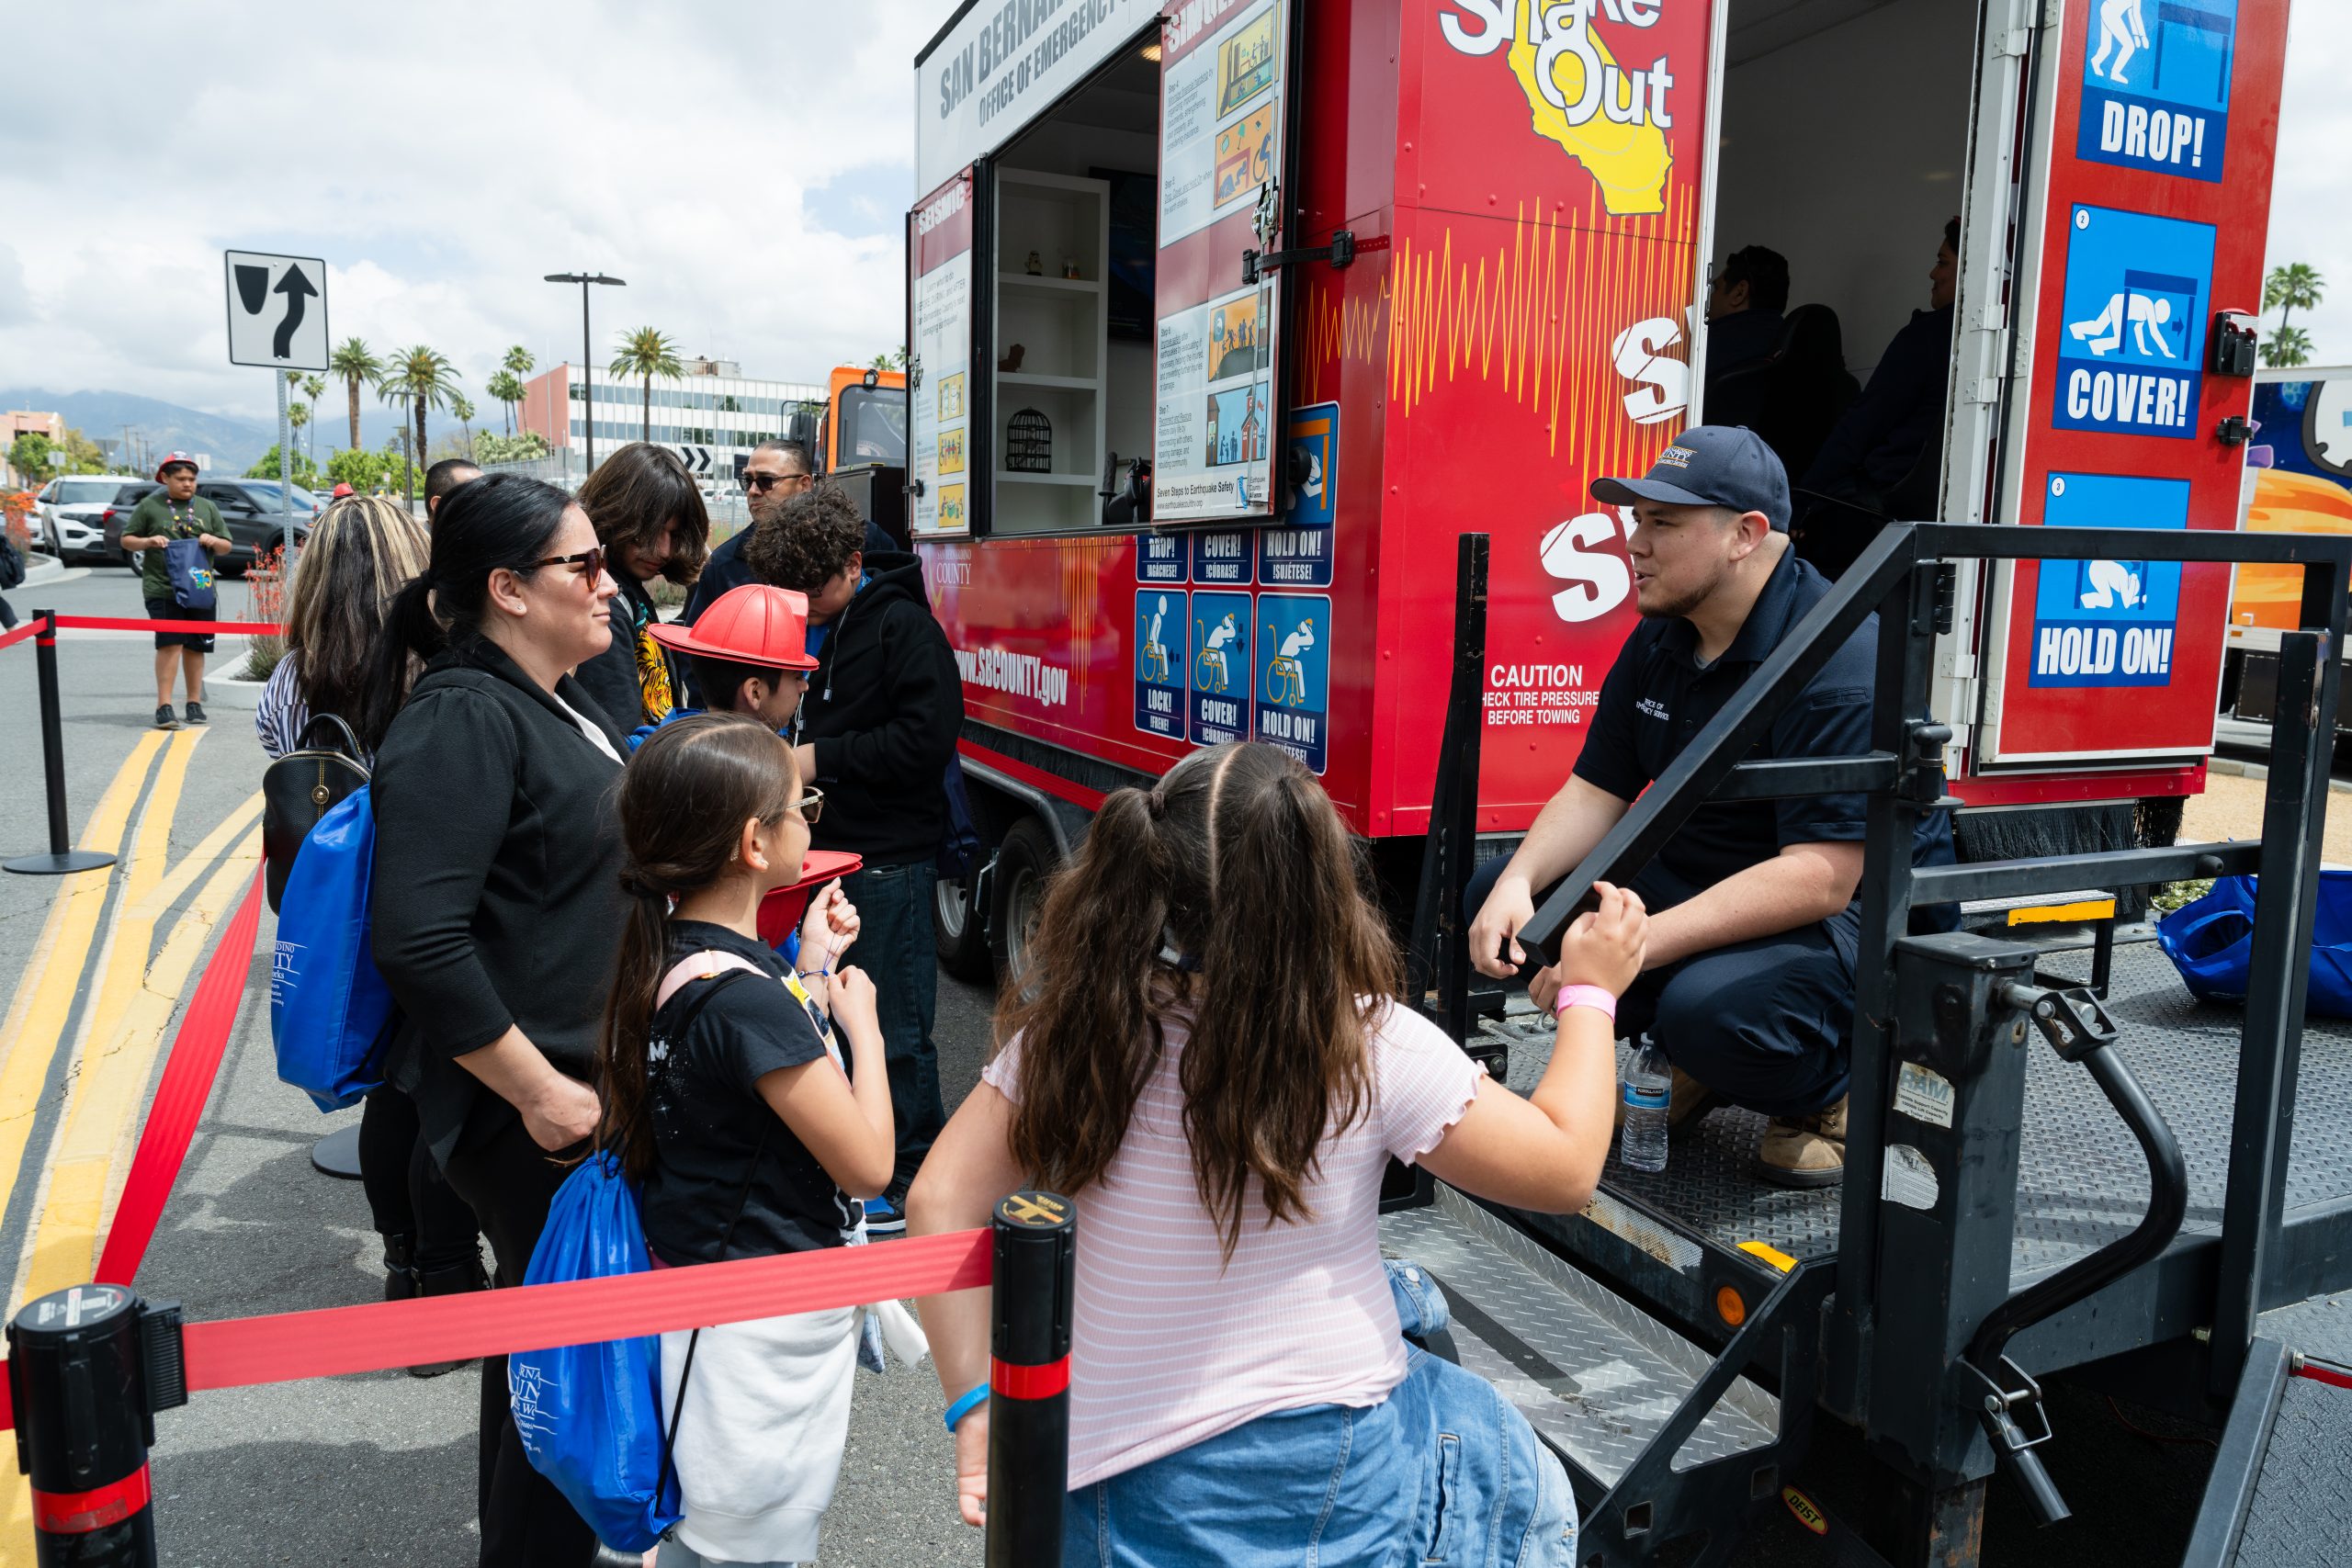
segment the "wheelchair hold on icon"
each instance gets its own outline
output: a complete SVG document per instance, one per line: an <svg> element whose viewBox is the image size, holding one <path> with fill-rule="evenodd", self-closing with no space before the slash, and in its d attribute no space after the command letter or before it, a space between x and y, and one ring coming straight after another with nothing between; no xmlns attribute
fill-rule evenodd
<svg viewBox="0 0 2352 1568"><path fill-rule="evenodd" d="M1312 618L1303 619L1293 632L1282 639L1278 651L1270 657L1265 681L1264 699L1272 705L1295 708L1306 705L1305 667L1300 654L1316 645ZM1277 628L1270 623L1265 626L1269 644L1272 643Z"/></svg>

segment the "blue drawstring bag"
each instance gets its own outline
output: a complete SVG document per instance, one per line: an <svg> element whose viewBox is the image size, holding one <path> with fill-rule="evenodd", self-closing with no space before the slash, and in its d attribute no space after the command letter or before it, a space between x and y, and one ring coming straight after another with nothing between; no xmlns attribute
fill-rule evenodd
<svg viewBox="0 0 2352 1568"><path fill-rule="evenodd" d="M2157 942L2194 996L2207 1001L2243 1002L2249 987L2257 877L2243 875L2217 879L2207 894L2161 919L2156 929ZM2352 1018L2352 869L2324 869L2320 874L2306 999L2307 1015Z"/></svg>
<svg viewBox="0 0 2352 1568"><path fill-rule="evenodd" d="M200 611L216 609L217 593L211 556L200 538L180 538L168 541L164 549L167 578L173 591L174 602L181 608Z"/></svg>
<svg viewBox="0 0 2352 1568"><path fill-rule="evenodd" d="M677 1481L666 1466L659 1337L642 1336L509 1355L508 1371L512 1413L531 1465L556 1485L605 1543L627 1553L649 1551L682 1515ZM526 1272L526 1285L614 1277L646 1271L650 1266L635 1188L612 1153L599 1151L572 1172L557 1191Z"/></svg>
<svg viewBox="0 0 2352 1568"><path fill-rule="evenodd" d="M334 807L312 827L293 861L282 896L271 986L271 1022L279 1077L310 1094L323 1111L347 1107L381 1084L383 1054L396 1017L391 995L372 958L368 906L376 833L368 788L364 784Z"/></svg>

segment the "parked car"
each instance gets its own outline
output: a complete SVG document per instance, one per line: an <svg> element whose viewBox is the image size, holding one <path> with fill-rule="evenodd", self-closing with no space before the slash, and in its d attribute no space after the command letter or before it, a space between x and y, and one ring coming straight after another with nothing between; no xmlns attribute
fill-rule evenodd
<svg viewBox="0 0 2352 1568"><path fill-rule="evenodd" d="M224 575L241 575L259 555L289 543L283 524L277 481L240 479L200 479L196 494L215 503L234 542L234 547L218 560ZM136 565L119 543L123 525L141 497L160 488L154 481L143 480L124 484L102 514L105 558L122 564ZM323 502L298 485L290 492L293 526L290 543L298 549L307 540L312 521L323 511Z"/></svg>
<svg viewBox="0 0 2352 1568"><path fill-rule="evenodd" d="M45 552L63 561L92 558L107 559L100 515L126 481L119 476L66 476L51 479L38 494L34 538Z"/></svg>

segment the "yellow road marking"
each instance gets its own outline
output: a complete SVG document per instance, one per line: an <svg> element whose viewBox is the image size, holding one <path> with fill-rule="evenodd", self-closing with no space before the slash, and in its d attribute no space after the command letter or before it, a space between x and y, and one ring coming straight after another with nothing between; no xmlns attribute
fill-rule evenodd
<svg viewBox="0 0 2352 1568"><path fill-rule="evenodd" d="M104 876L78 875L61 890L0 1034L0 1213L5 1212L15 1187L48 1075L82 981L86 960L115 872ZM81 848L118 853L153 760L165 739L160 731L141 736L104 793L81 838Z"/></svg>
<svg viewBox="0 0 2352 1568"><path fill-rule="evenodd" d="M264 795L258 790L220 822L164 877L145 901L146 912L158 918L175 903L199 874L215 862L224 850L259 818L264 807Z"/></svg>
<svg viewBox="0 0 2352 1568"><path fill-rule="evenodd" d="M44 1201L30 1243L21 1302L89 1280L95 1268L106 1217L116 1201L115 1179L133 1145L158 1054L198 958L238 897L250 883L259 860L259 832L254 830L203 885L188 910L175 925L140 987L128 998L113 1029L104 1037L93 1035L83 1055L66 1116L50 1160ZM127 917L126 927L143 923Z"/></svg>
<svg viewBox="0 0 2352 1568"><path fill-rule="evenodd" d="M169 837L192 753L207 730L191 728L171 734L162 765L141 807L130 853L123 865L123 886L116 914L99 952L99 977L74 1043L77 1056L91 1042L110 1039L150 961L155 916L151 911L152 897L169 868ZM75 1092L71 1079L80 1072L78 1061L69 1070L68 1096Z"/></svg>

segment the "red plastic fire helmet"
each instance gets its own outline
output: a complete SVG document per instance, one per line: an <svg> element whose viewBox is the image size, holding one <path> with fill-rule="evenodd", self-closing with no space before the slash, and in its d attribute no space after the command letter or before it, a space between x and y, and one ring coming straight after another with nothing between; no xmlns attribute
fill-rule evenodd
<svg viewBox="0 0 2352 1568"><path fill-rule="evenodd" d="M657 625L650 628L652 637L664 647L684 653L705 655L766 669L814 670L820 661L806 653L808 596L798 592L763 584L750 584L732 589L710 604L692 626Z"/></svg>

